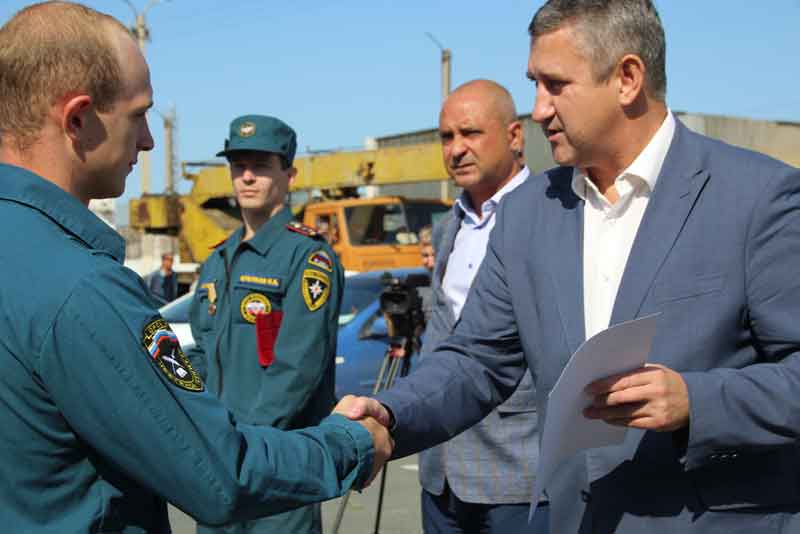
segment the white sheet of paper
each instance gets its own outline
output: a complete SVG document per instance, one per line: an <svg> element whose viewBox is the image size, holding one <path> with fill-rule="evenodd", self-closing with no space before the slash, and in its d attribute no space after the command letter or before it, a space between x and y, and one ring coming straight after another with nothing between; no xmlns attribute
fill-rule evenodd
<svg viewBox="0 0 800 534"><path fill-rule="evenodd" d="M613 326L586 340L572 356L548 396L548 407L542 435L540 455L533 491L529 521L533 518L541 494L550 481L553 474L563 461L581 450L618 444L623 442L627 428L613 426L599 420L591 420L583 416L582 410L591 403L591 397L583 391L587 385L598 379L640 368L646 363L656 329L658 313Z"/></svg>

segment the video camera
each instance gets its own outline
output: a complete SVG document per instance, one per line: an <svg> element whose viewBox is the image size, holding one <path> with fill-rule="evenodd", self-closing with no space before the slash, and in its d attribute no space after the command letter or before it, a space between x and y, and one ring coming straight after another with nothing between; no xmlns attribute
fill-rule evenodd
<svg viewBox="0 0 800 534"><path fill-rule="evenodd" d="M422 274L410 274L403 279L398 278L387 272L381 276L381 281L384 287L380 296L380 309L386 318L388 328L390 336L417 340L425 326L425 318L422 307L422 301L417 288L431 285L428 275Z"/></svg>

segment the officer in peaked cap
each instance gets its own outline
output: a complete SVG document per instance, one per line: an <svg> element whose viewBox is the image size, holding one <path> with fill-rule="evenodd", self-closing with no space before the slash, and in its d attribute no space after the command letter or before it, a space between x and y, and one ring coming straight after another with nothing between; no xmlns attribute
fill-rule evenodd
<svg viewBox="0 0 800 534"><path fill-rule="evenodd" d="M228 158L234 190L244 225L217 246L203 266L191 310L191 327L197 345L188 355L212 391L241 422L293 430L316 424L329 414L334 404L335 354L339 310L343 286L343 269L329 245L313 230L294 221L285 200L296 169L292 166L297 144L294 130L276 117L249 114L232 120L224 149L216 155ZM228 526L224 532L259 533L266 532L299 533L321 533L320 505L313 505L271 517ZM198 533L223 532L199 524Z"/></svg>

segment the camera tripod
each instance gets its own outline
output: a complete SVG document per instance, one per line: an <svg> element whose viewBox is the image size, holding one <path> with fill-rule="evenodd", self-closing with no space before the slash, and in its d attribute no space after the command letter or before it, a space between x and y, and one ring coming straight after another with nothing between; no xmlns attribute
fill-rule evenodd
<svg viewBox="0 0 800 534"><path fill-rule="evenodd" d="M374 395L383 390L388 389L392 386L397 375L406 376L410 367L410 361L412 353L419 349L419 337L398 337L393 339L386 351L372 394ZM379 530L388 463L382 467L374 529L373 533L378 534ZM343 517L344 511L348 503L352 490L348 490L342 498L338 508L331 534L338 534Z"/></svg>

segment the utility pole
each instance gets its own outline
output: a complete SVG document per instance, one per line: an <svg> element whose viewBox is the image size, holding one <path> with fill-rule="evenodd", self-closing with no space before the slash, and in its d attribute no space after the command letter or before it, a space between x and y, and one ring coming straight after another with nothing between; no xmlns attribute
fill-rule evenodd
<svg viewBox="0 0 800 534"><path fill-rule="evenodd" d="M452 54L451 50L444 47L430 32L426 32L426 34L437 46L441 52L441 66L442 100L446 99L450 92L451 68L451 64Z"/></svg>
<svg viewBox="0 0 800 534"><path fill-rule="evenodd" d="M174 187L175 181L174 177L175 163L175 159L174 138L176 122L176 112L173 105L165 115L162 115L164 125L165 147L165 193L170 196L175 192Z"/></svg>
<svg viewBox="0 0 800 534"><path fill-rule="evenodd" d="M451 82L451 63L452 55L451 50L444 47L430 32L426 32L426 34L441 51L441 78L442 100L444 102L450 92ZM440 185L440 199L445 200L449 199L448 188L449 180L443 180Z"/></svg>
<svg viewBox="0 0 800 534"><path fill-rule="evenodd" d="M170 0L151 0L142 11L138 11L130 0L122 0L130 7L134 14L135 20L135 26L129 28L131 32L137 39L140 50L143 56L145 55L145 44L150 38L150 33L145 21L145 15L152 7L159 3L168 1ZM141 176L141 191L142 195L149 193L150 187L150 155L148 151L144 151L139 154L139 164Z"/></svg>

